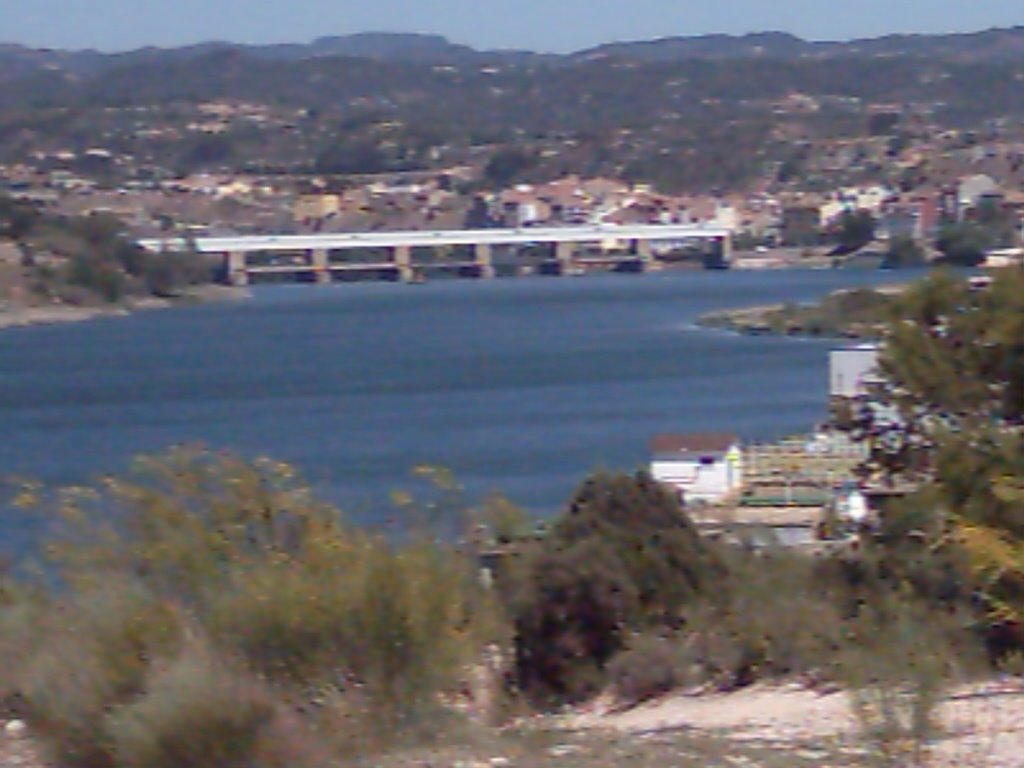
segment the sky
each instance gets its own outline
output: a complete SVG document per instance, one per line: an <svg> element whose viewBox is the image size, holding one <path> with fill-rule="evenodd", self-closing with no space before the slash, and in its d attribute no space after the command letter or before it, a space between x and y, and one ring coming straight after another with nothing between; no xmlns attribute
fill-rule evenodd
<svg viewBox="0 0 1024 768"><path fill-rule="evenodd" d="M376 31L436 33L477 48L520 48L551 52L569 52L606 42L722 32L736 34L780 29L812 40L842 40L893 33L975 31L995 26L1024 25L1023 0L859 0L855 3L834 3L824 0L465 0L0 0L0 41L37 47L94 48L106 51L125 50L148 45L174 46L218 39L244 43L306 42L321 36Z"/></svg>

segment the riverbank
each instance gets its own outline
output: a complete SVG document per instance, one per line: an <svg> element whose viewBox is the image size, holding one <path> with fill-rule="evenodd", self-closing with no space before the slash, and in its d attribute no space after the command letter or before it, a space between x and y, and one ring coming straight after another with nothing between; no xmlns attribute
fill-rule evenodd
<svg viewBox="0 0 1024 768"><path fill-rule="evenodd" d="M161 298L153 297L133 299L111 306L77 306L61 305L6 307L0 310L0 330L11 328L37 325L75 323L109 317L127 316L139 311L166 309L197 304L247 299L251 294L248 289L218 285L195 286L177 298Z"/></svg>

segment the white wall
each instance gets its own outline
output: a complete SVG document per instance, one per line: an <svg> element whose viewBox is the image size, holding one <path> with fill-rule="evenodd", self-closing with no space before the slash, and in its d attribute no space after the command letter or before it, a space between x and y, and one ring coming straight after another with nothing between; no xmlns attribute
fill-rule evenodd
<svg viewBox="0 0 1024 768"><path fill-rule="evenodd" d="M854 397L866 394L865 381L877 374L878 362L878 348L872 345L840 350L833 350L830 354L829 374L830 378L829 391L832 397Z"/></svg>
<svg viewBox="0 0 1024 768"><path fill-rule="evenodd" d="M724 456L719 456L713 464L703 464L697 459L656 460L651 463L651 474L657 480L677 488L683 495L684 502L702 501L707 502L717 502L740 488L742 478L741 466L738 461L727 461Z"/></svg>

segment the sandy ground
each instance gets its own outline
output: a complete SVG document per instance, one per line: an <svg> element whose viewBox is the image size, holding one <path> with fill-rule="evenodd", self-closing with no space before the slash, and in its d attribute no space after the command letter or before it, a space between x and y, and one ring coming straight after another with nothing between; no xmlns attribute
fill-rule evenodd
<svg viewBox="0 0 1024 768"><path fill-rule="evenodd" d="M0 329L25 326L45 324L80 322L97 318L124 315L129 314L127 309L110 309L67 307L36 307L7 310L0 312Z"/></svg>
<svg viewBox="0 0 1024 768"><path fill-rule="evenodd" d="M0 768L44 768L44 765L32 743L23 730L23 725L18 721L5 722L0 720Z"/></svg>
<svg viewBox="0 0 1024 768"><path fill-rule="evenodd" d="M825 741L864 745L847 693L840 691L819 692L795 684L779 686L756 686L733 693L673 696L624 712L593 711L566 718L566 727L587 730L608 730L620 733L640 734L677 729L690 729L728 735L731 739L801 745ZM940 707L939 716L943 733L933 746L930 766L990 766L994 768L1024 768L1024 680L1013 680L966 686L954 691Z"/></svg>
<svg viewBox="0 0 1024 768"><path fill-rule="evenodd" d="M677 766L760 766L776 768L812 768L873 765L846 693L839 691L817 691L795 685L761 685L726 694L674 695L628 711L609 711L599 703L587 711L556 718L558 723L547 722L541 730L558 734L556 746L528 755L507 743L491 749L479 744L449 753L433 750L417 758L375 761L375 765L445 768L480 766L583 768ZM953 692L940 708L942 735L931 747L925 766L929 768L1024 768L1024 679L965 686ZM13 728L0 720L0 768L46 768L20 722Z"/></svg>

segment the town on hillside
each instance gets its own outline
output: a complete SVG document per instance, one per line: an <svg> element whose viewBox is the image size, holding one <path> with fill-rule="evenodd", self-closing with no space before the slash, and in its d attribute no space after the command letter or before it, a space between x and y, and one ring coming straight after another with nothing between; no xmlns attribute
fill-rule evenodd
<svg viewBox="0 0 1024 768"><path fill-rule="evenodd" d="M995 131L983 138L970 131L939 131L914 141L885 137L841 138L799 143L806 155L800 180L779 181L787 169L779 169L737 189L670 194L649 183L568 173L542 182L494 186L485 163L472 161L428 171L363 174L265 174L218 170L217 164L185 175L141 162L141 158L103 145L35 151L18 162L0 162L0 192L70 215L109 213L119 216L137 237L152 237L171 231L205 235L447 229L499 226L690 223L729 227L743 244L812 247L826 243L845 213L867 212L874 219L878 238L910 237L920 241L933 241L944 224L978 216L1005 217L1004 227L1016 230L1024 208L1024 128L1016 135ZM162 137L166 141L185 141L189 135L219 135L250 122L284 129L287 116L257 104L214 103L197 105L198 113L217 117L181 127L157 126L136 129L136 137ZM842 183L843 176L859 176L857 183Z"/></svg>
<svg viewBox="0 0 1024 768"><path fill-rule="evenodd" d="M731 230L737 265L771 267L822 259L902 266L943 259L958 264L1014 258L1024 217L1024 106L1017 104L1012 61L990 64L999 100L974 87L977 62L960 54L929 59L892 53L896 76L881 72L872 57L801 62L770 58L761 61L754 80L743 57L704 62L683 58L657 66L625 52L571 58L558 64L472 58L416 64L322 57L302 62L331 86L312 92L294 62L263 63L254 52L234 51L208 59L184 57L179 80L154 85L142 65L66 75L62 86L40 102L17 72L0 83L0 193L59 216L113 215L133 239L585 225L694 224ZM280 75L261 99L252 88L256 60ZM0 229L0 254L6 260L19 258L12 236ZM33 251L40 260L68 258L56 242ZM578 104L565 93L597 83L605 85Z"/></svg>

